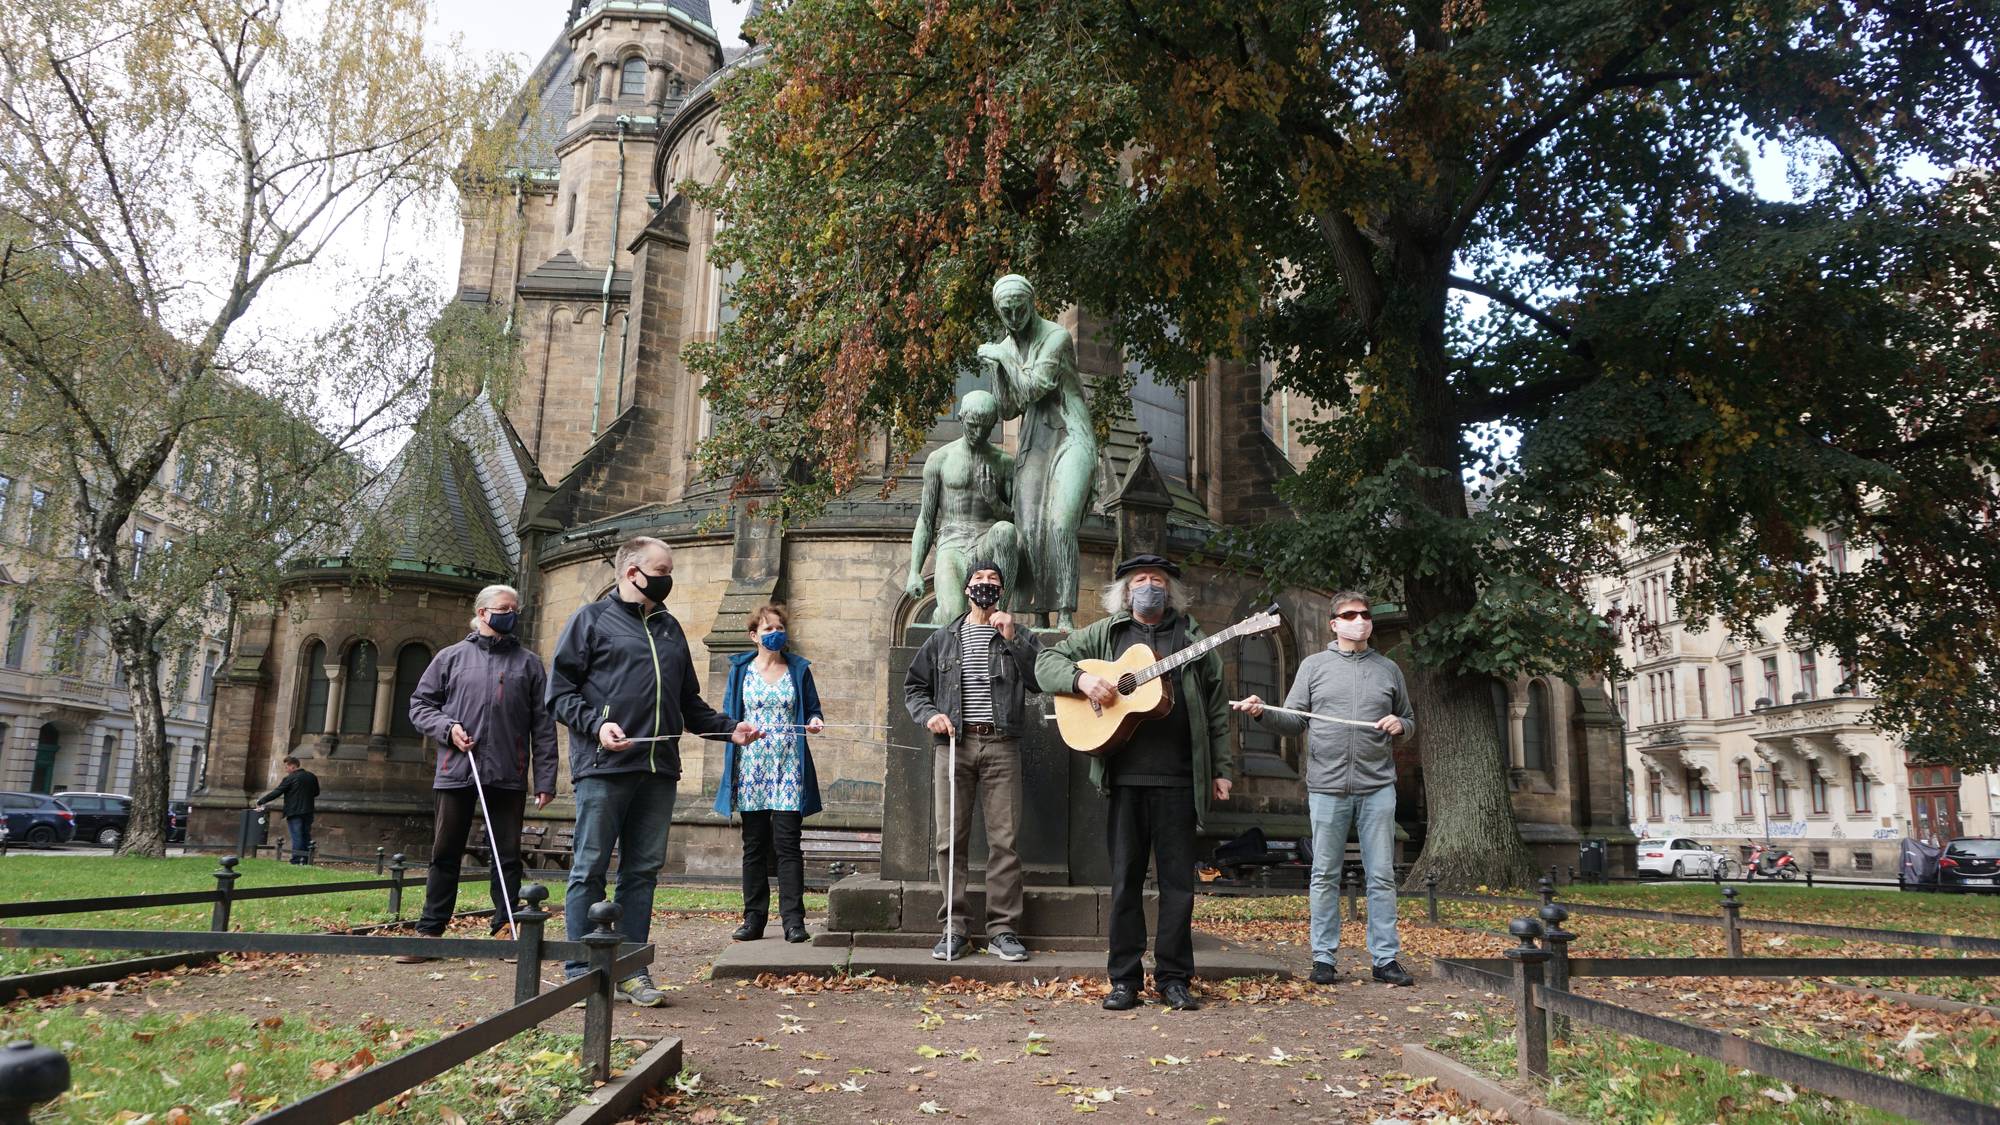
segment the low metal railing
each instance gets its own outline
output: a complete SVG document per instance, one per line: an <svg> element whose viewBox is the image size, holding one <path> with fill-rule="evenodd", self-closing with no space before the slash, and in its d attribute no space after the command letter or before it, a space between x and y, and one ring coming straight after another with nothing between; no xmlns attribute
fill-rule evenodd
<svg viewBox="0 0 2000 1125"><path fill-rule="evenodd" d="M1616 907L1565 900L1563 904L1570 915L1592 915L1672 924L1723 928L1732 956L1741 956L1742 932L1749 931L1903 945L1968 952L2000 954L2000 939L1974 936L1742 917L1738 891L1731 885L1721 889L1721 913L1713 915ZM1482 895L1438 891L1435 873L1426 879L1425 896L1428 920L1439 924L1438 902L1445 901L1481 903L1538 908L1554 903L1556 892L1553 880L1545 875L1539 881L1540 899L1516 896Z"/></svg>
<svg viewBox="0 0 2000 1125"><path fill-rule="evenodd" d="M1507 931L1519 942L1499 959L1436 959L1437 973L1456 983L1513 997L1515 1011L1517 1068L1522 1077L1544 1082L1549 1078L1549 1040L1568 1040L1572 1023L1586 1025L1616 1034L1643 1039L1922 1122L1944 1125L2000 1125L2000 1107L1733 1035L1576 994L1569 989L1573 978L1688 977L1736 978L1823 975L1976 977L2000 975L2000 958L1747 958L1736 948L1725 958L1569 958L1568 947L1577 935L1561 929L1570 911L1550 902L1533 917L1514 918Z"/></svg>
<svg viewBox="0 0 2000 1125"><path fill-rule="evenodd" d="M196 931L0 927L0 947L142 950L176 953L251 953L516 959L513 1003L508 1009L437 1041L382 1063L260 1119L267 1122L314 1123L342 1121L356 1116L533 1027L580 1001L585 1002L583 1058L597 1084L611 1081L612 1003L617 982L644 971L656 956L654 946L622 943L615 927L622 910L616 902L599 902L588 911L592 929L578 941L550 941L545 938L547 888L533 883L521 889L525 908L515 913L516 933L513 941L329 934L275 934L229 931L229 910L237 900L390 887L393 910L400 910L401 875L385 880L235 890L235 857L225 857L215 891L0 905L0 917L92 912L97 910L214 903L210 930ZM35 1104L62 1092L44 1093L50 1071L44 1052L0 1053L0 1106ZM542 965L551 960L585 963L587 971L545 994L541 992ZM10 1068L9 1058L20 1061L19 1074Z"/></svg>

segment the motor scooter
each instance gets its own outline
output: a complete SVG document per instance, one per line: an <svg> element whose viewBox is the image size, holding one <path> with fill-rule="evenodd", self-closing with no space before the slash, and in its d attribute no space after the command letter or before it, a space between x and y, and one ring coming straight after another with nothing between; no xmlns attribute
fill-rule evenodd
<svg viewBox="0 0 2000 1125"><path fill-rule="evenodd" d="M1746 867L1745 877L1747 881L1762 876L1768 879L1796 880L1799 876L1799 868L1796 858L1787 850L1759 843L1753 845Z"/></svg>

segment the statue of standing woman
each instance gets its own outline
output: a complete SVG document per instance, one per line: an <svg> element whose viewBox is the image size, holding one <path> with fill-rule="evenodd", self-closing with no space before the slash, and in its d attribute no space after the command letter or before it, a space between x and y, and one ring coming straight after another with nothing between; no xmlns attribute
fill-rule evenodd
<svg viewBox="0 0 2000 1125"><path fill-rule="evenodd" d="M1072 629L1080 576L1077 532L1090 498L1097 448L1071 335L1061 326L1037 315L1032 284L1019 274L1001 277L992 288L994 308L1006 331L1001 338L978 348L983 374L991 377L1004 419L1023 418L1014 477L1015 507L1027 580L1014 582L1013 608L1019 611L1054 615L1057 628Z"/></svg>

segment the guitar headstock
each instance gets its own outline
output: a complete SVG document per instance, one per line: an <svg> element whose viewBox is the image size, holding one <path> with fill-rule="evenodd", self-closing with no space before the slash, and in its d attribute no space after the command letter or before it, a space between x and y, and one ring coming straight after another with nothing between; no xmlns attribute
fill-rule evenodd
<svg viewBox="0 0 2000 1125"><path fill-rule="evenodd" d="M1277 629L1283 624L1280 608L1277 603L1272 603L1268 608L1243 620L1236 628L1245 636Z"/></svg>

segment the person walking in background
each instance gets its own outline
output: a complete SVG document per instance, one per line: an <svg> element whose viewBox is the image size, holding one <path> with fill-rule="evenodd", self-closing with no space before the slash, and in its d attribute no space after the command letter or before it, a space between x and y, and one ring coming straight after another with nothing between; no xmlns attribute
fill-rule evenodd
<svg viewBox="0 0 2000 1125"><path fill-rule="evenodd" d="M283 760L285 775L276 788L256 800L251 807L259 809L282 797L282 811L287 823L291 853L290 864L305 865L311 863L313 846L312 833L317 797L321 789L315 774L303 768L298 757L288 755Z"/></svg>
<svg viewBox="0 0 2000 1125"><path fill-rule="evenodd" d="M713 809L721 815L741 814L744 920L732 937L738 941L760 940L768 918L771 874L775 865L784 938L791 943L808 941L803 901L805 875L800 832L803 818L817 813L823 807L806 734L819 734L825 724L809 661L788 650L788 614L782 606L766 603L749 614L749 630L758 647L732 657L722 710L727 717L749 720L762 734L746 746L729 745Z"/></svg>
<svg viewBox="0 0 2000 1125"><path fill-rule="evenodd" d="M1172 705L1170 714L1140 722L1127 745L1090 759L1090 780L1109 801L1107 831L1112 895L1107 964L1112 989L1101 1006L1118 1012L1141 1004L1146 940L1144 885L1149 857L1154 864L1158 894L1154 982L1166 1006L1177 1011L1199 1008L1190 988L1194 965L1192 926L1197 836L1211 802L1230 799L1233 764L1227 737L1228 713L1220 655L1212 651L1170 674ZM1160 660L1202 639L1201 629L1188 613L1178 565L1156 554L1139 554L1120 563L1102 597L1107 616L1043 651L1036 668L1043 691L1082 695L1103 706L1117 700L1116 685L1077 666L1079 659L1114 660L1133 644L1145 644Z"/></svg>
<svg viewBox="0 0 2000 1125"><path fill-rule="evenodd" d="M1369 728L1313 720L1268 709L1255 694L1233 704L1256 722L1285 735L1308 731L1307 777L1313 853L1310 900L1313 983L1332 984L1338 978L1335 957L1340 941L1338 886L1351 827L1357 832L1368 895L1367 945L1375 980L1403 987L1415 982L1399 962L1396 883L1393 869L1396 795L1392 740L1415 731L1415 719L1403 675L1396 663L1369 646L1373 621L1369 598L1357 590L1336 593L1329 609L1336 641L1302 661L1283 707L1372 724Z"/></svg>
<svg viewBox="0 0 2000 1125"><path fill-rule="evenodd" d="M971 561L964 591L970 609L934 631L911 660L904 686L907 713L932 734L936 755L933 793L938 870L952 872L952 899L940 904L939 921L945 931L932 951L935 959L952 961L963 955L968 942L967 886L971 815L976 802L981 809L989 845L985 876L987 951L1007 961L1025 961L1030 956L1018 933L1024 910L1023 874L1016 843L1022 807L1022 768L1019 737L1024 725L1026 696L1033 690L1040 643L1033 630L997 608L1005 598L1005 573L994 560ZM954 734L957 754L950 754Z"/></svg>
<svg viewBox="0 0 2000 1125"><path fill-rule="evenodd" d="M518 901L523 870L519 846L528 793L532 790L537 810L546 806L555 793L558 752L553 717L545 698L546 674L541 659L514 637L520 611L520 595L510 585L491 585L477 593L469 636L439 652L427 667L411 697L408 713L414 726L437 745L434 840L427 876L425 902L415 930L426 936L442 936L455 909L463 858L474 815L481 810L472 772L475 758L486 799L487 832L492 852L491 896L495 911L488 925L499 936ZM431 957L409 954L395 958L398 963L421 963Z"/></svg>
<svg viewBox="0 0 2000 1125"><path fill-rule="evenodd" d="M643 945L649 941L654 892L665 857L681 765L677 737L683 733L725 734L740 747L759 734L753 723L731 721L702 700L683 629L663 605L672 589L673 551L656 537L634 537L621 546L614 557L616 588L573 613L558 640L548 681L548 704L555 715L571 731L570 758L577 818L572 865L563 907L567 939L577 943L589 929L588 909L605 898L606 876L615 847L621 857L616 899L622 909L618 929L624 942ZM640 1006L664 1006L666 997L643 970L618 984L618 997ZM565 973L572 979L588 971L586 961L566 962Z"/></svg>

